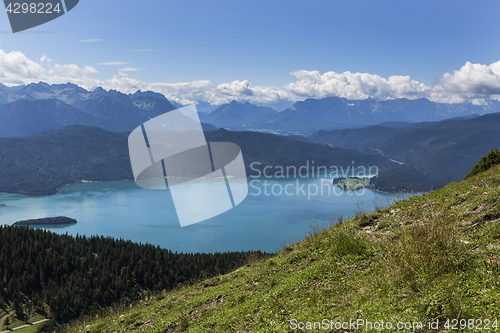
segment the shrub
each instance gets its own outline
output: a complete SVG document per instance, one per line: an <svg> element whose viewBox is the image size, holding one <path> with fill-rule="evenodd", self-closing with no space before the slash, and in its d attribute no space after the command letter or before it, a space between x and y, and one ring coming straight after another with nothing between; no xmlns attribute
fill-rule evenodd
<svg viewBox="0 0 500 333"><path fill-rule="evenodd" d="M483 156L467 175L466 178L468 178L475 175L485 171L496 165L500 165L500 152L496 149L492 149L487 155Z"/></svg>

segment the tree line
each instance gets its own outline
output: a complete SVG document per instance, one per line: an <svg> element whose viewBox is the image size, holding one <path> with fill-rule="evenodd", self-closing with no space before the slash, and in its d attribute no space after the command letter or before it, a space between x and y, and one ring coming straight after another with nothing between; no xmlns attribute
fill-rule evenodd
<svg viewBox="0 0 500 333"><path fill-rule="evenodd" d="M99 236L80 236L58 235L50 231L22 226L0 226L0 308L14 310L19 320L35 312L48 316L59 322L65 322L84 314L95 314L103 307L122 302L130 302L142 297L143 293L172 289L181 284L229 272L246 263L250 257L261 258L269 255L259 251L253 252L232 252L208 254L204 253L179 253L148 244L139 244L121 239ZM50 310L46 311L47 305Z"/></svg>

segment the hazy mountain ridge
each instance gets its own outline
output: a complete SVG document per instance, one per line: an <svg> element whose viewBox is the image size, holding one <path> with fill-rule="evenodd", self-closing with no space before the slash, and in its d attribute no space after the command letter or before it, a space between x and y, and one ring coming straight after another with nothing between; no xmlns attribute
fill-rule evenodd
<svg viewBox="0 0 500 333"><path fill-rule="evenodd" d="M320 130L326 130L364 127L379 124L385 122L408 122L437 121L455 117L473 115L481 115L493 112L500 112L500 102L489 99L485 105L476 105L469 103L448 104L431 102L427 99L420 99L414 100L402 99L379 101L371 99L361 100L350 100L338 97L329 97L321 99L309 99L296 103L290 108L279 113L274 119L258 120L233 128L239 130L251 128L284 134L297 134L308 135Z"/></svg>
<svg viewBox="0 0 500 333"><path fill-rule="evenodd" d="M81 180L108 181L127 179L131 179L132 175L127 144L127 135L122 133L109 132L97 127L89 127L77 125L72 125L55 130L51 130L25 137L0 138L0 171L2 175L0 179L0 192L16 193L36 195L53 194L61 187L66 184L79 182Z"/></svg>
<svg viewBox="0 0 500 333"><path fill-rule="evenodd" d="M332 148L326 145L320 145L315 143L302 141L293 138L265 133L228 131L220 128L219 130L206 133L207 142L230 142L238 144L241 148L247 171L247 175L258 173L249 166L254 162L260 162L252 167L255 169L262 170L267 166L292 166L299 167L307 165L316 167L323 166L329 168L332 166L340 168L352 167L354 162L356 166L363 166L367 168L371 166L375 166L381 169L389 168L397 166L397 163L392 162L385 157L381 156L364 154L356 151L338 148Z"/></svg>
<svg viewBox="0 0 500 333"><path fill-rule="evenodd" d="M396 134L407 131L405 128L393 128L376 125L367 127L352 129L333 130L329 131L321 130L306 137L313 142L319 143L328 144L334 147L338 147L347 149L351 149L372 154L377 152L373 149L379 144Z"/></svg>
<svg viewBox="0 0 500 333"><path fill-rule="evenodd" d="M74 125L21 138L0 138L0 175L0 192L18 193L35 195L54 194L62 185L80 182L81 180L106 181L133 179L128 150L128 137L126 133L109 132L99 128ZM358 166L387 168L396 164L381 156L364 154L350 150L329 147L325 145L298 141L292 138L268 134L249 132L231 132L224 130L206 132L207 142L234 142L241 147L247 174L259 174L249 166L254 162L260 162L252 168L260 171L266 166L306 166L309 160L309 167L315 160L315 166L335 166L352 167L352 160Z"/></svg>
<svg viewBox="0 0 500 333"><path fill-rule="evenodd" d="M25 136L52 129L55 129L70 125L81 125L105 127L109 127L109 125L105 120L99 119L60 101L56 99L48 99L44 100L19 100L8 104L0 105L0 137L6 137Z"/></svg>
<svg viewBox="0 0 500 333"><path fill-rule="evenodd" d="M480 157L492 149L500 147L499 114L494 113L489 115L467 114L461 117L434 122L429 121L413 123L407 120L384 119L383 126L378 125L359 128L317 132L302 140L295 136L284 138L248 133L266 130L244 126L253 122L276 126L278 132L298 133L297 128L311 130L315 127L327 126L336 117L341 119L345 108L355 107L355 103L342 98L331 98L320 100L308 100L296 103L290 110L281 112L247 103L243 104L234 101L219 108L210 114L200 113L200 119L211 119L224 124L235 122L244 125L234 126L248 134L222 131L206 134L209 140L234 142L240 145L246 157L262 163L262 168L268 163L272 165L282 164L299 166L314 159L317 165L336 165L350 158L360 165L375 165L381 168L380 178L376 182L378 188L388 189L401 182L388 182L388 179L402 178L423 190L440 187L449 182L463 178L470 168ZM0 106L0 136L22 136L73 124L97 126L109 131L128 132L150 119L176 108L165 98L157 97L157 93L139 92L127 95L114 91L100 90L101 97L90 100L80 111L54 98L30 101L22 100ZM426 100L409 101L405 100L380 102L372 100L356 101L360 105L374 106L379 115L404 111L404 105L436 105ZM80 90L75 85L52 85L40 84L18 87L13 90L42 94L51 89L59 88ZM367 118L380 121L380 116L369 116L368 108L361 108L346 115L352 118ZM444 117L445 106L441 105L427 112L435 117ZM330 147L309 144L306 140L341 148L336 159L330 156L334 150ZM216 130L214 126L202 123L205 131ZM394 162L388 162L388 158L406 164L397 168ZM464 113L464 105L452 105L457 110ZM63 183L75 181L65 177ZM345 149L356 150L346 155ZM314 117L309 119L298 117L303 115ZM366 153L382 155L367 157ZM59 186L49 185L50 191ZM481 106L482 110L486 112L487 106ZM492 108L497 104L493 103L487 107ZM324 105L314 109L315 105Z"/></svg>
<svg viewBox="0 0 500 333"><path fill-rule="evenodd" d="M348 149L353 149L367 153L375 153L411 165L407 172L413 167L417 167L421 173L438 180L442 184L463 179L470 169L478 160L492 149L500 147L500 113L492 113L480 116L448 119L436 122L423 122L411 124L404 127L394 128L379 126L372 126L363 128L326 131L320 131L308 136L311 141ZM405 167L398 168L403 172Z"/></svg>
<svg viewBox="0 0 500 333"><path fill-rule="evenodd" d="M232 103L225 104L208 114L200 114L202 120L208 123L214 124L216 126L230 129L246 122L254 120L267 115L272 119L278 114L278 112L268 107L260 107L247 102L243 104L235 101L230 102Z"/></svg>
<svg viewBox="0 0 500 333"><path fill-rule="evenodd" d="M82 111L99 119L103 119L109 123L109 126L103 129L122 132L127 131L131 131L149 118L144 115L142 110L134 104L129 96L121 93L109 93L83 106Z"/></svg>
<svg viewBox="0 0 500 333"><path fill-rule="evenodd" d="M478 160L492 149L500 147L500 113L494 113L471 119L442 121L431 127L412 130L396 134L378 146L382 154L396 160L421 166L432 175L440 177L449 177L451 181L456 181L464 177Z"/></svg>
<svg viewBox="0 0 500 333"><path fill-rule="evenodd" d="M176 109L176 107L171 104L168 100L156 97L150 96L143 96L139 97L132 98L132 103L137 107L144 111L143 114L150 119L158 116L166 112Z"/></svg>
<svg viewBox="0 0 500 333"><path fill-rule="evenodd" d="M73 84L51 85L41 82L41 83L11 88L0 85L0 137L24 136L70 125L98 126L106 130L124 132L132 130L146 121L176 108L163 95L156 93L139 91L134 94L126 95L112 90L106 91L101 88L96 88L92 93ZM205 131L215 130L218 128L209 124L201 123ZM8 100L13 102L1 104Z"/></svg>
<svg viewBox="0 0 500 333"><path fill-rule="evenodd" d="M204 101L198 101L197 109L201 112L205 112L202 120L220 127L224 127L233 130L244 130L272 132L286 135L293 134L309 135L319 130L326 130L365 127L386 122L406 122L437 121L460 116L475 115L481 115L494 112L500 112L500 102L495 100L486 100L485 105L477 105L467 102L454 104L436 103L424 98L412 100L402 98L393 100L380 101L371 99L361 100L350 100L338 97L329 97L320 99L308 99L297 102L282 112L276 112L274 109L246 102L233 102L222 105L213 105ZM0 86L0 105L20 99L27 99L31 100L51 98L56 98L79 109L89 108L88 105L109 94L121 94L114 90L107 91L99 87L90 92L72 83L50 85L44 82L12 87ZM132 99L150 97L163 100L176 108L183 106L168 99L163 95L154 91L139 91L126 95ZM278 105L286 105L287 103L274 103Z"/></svg>
<svg viewBox="0 0 500 333"><path fill-rule="evenodd" d="M198 108L202 121L232 130L268 132L287 135L308 135L321 130L327 130L366 127L383 123L394 124L408 122L437 121L460 116L481 115L494 112L500 112L500 102L493 100L487 100L484 105L477 105L466 102L455 104L436 103L423 98L414 100L400 99L381 101L371 99L361 100L350 100L338 97L330 97L319 99L308 99L294 103L291 107L281 112L277 112L271 108L250 103L233 102L219 106L198 100ZM34 100L56 98L95 117L105 120L109 123L108 130L131 130L133 125L138 126L139 119L144 121L157 115L162 111L166 112L183 105L170 101L162 94L150 91L139 91L128 95L112 90L107 91L99 87L91 92L72 83L50 85L41 81L40 83L11 87L0 85L0 105L23 99ZM287 105L281 102L275 105ZM141 110L134 110L134 106Z"/></svg>
<svg viewBox="0 0 500 333"><path fill-rule="evenodd" d="M43 99L56 98L68 104L73 105L76 103L97 98L107 93L107 91L99 87L92 91L89 91L72 83L60 84L54 84L50 85L43 82L31 83L27 85L18 86L10 88L16 95L17 99L28 99L39 100Z"/></svg>
<svg viewBox="0 0 500 333"><path fill-rule="evenodd" d="M136 92L132 94L128 94L128 96L129 96L133 99L141 97L154 97L168 101L168 99L162 94L151 91L145 91L137 90Z"/></svg>
<svg viewBox="0 0 500 333"><path fill-rule="evenodd" d="M288 116L300 117L306 115L310 118L339 121L338 117L342 117L342 120L354 120L358 119L360 124L365 121L367 124L380 123L386 121L405 121L409 122L434 121L471 114L483 114L492 112L496 110L500 110L500 102L494 100L490 100L484 105L478 105L467 103L448 104L432 102L424 98L413 100L403 98L391 100L381 101L371 99L361 100L350 100L338 97L331 97L320 99L308 99L302 102L297 102L289 109L283 111Z"/></svg>
<svg viewBox="0 0 500 333"><path fill-rule="evenodd" d="M13 102L20 99L34 100L33 96L27 95L23 95L22 93L18 93L12 89L0 83L0 104L5 104Z"/></svg>

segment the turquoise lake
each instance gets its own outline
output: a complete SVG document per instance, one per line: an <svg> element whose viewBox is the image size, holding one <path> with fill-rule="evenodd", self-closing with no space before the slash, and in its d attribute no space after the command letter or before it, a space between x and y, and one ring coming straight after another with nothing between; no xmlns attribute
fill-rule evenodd
<svg viewBox="0 0 500 333"><path fill-rule="evenodd" d="M316 178L258 179L248 178L249 194L243 202L231 210L205 221L180 228L172 198L168 190L148 190L137 187L134 181L127 181L73 184L63 187L57 194L48 196L27 196L15 194L0 194L0 224L11 224L20 220L57 216L67 216L77 220L79 224L64 226L51 226L46 228L59 234L82 235L101 235L157 245L179 252L213 252L259 250L273 252L282 249L284 245L294 241L298 241L311 230L311 225L329 223L340 215L351 218L359 208L369 209L375 205L385 205L397 196L363 189L356 192L343 192L332 186L332 179L324 177ZM209 184L200 182L200 186L210 186ZM197 198L194 190L195 201L202 198Z"/></svg>

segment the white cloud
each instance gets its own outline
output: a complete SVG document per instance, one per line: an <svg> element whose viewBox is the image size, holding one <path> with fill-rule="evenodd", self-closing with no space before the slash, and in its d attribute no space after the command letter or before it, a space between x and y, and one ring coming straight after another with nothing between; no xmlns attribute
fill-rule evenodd
<svg viewBox="0 0 500 333"><path fill-rule="evenodd" d="M95 63L95 65L102 65L119 66L129 64L128 62L116 61L110 61L112 62L107 62Z"/></svg>
<svg viewBox="0 0 500 333"><path fill-rule="evenodd" d="M150 85L151 90L159 92L165 95L170 100L185 104L200 100L208 101L213 103L214 99L214 92L216 88L215 84L208 80L196 80L196 81L177 83L155 83Z"/></svg>
<svg viewBox="0 0 500 333"><path fill-rule="evenodd" d="M85 65L83 69L81 71L82 75L88 75L93 76L98 74L99 72L94 68L90 66L86 65Z"/></svg>
<svg viewBox="0 0 500 333"><path fill-rule="evenodd" d="M120 68L118 75L124 77L129 75L125 73L127 72L131 72L144 70L147 68L140 68L130 67Z"/></svg>
<svg viewBox="0 0 500 333"><path fill-rule="evenodd" d="M414 99L419 98L428 98L433 101L453 103L469 100L476 104L483 104L487 98L500 98L500 61L488 65L467 63L461 68L450 73L445 73L435 80L435 84L431 87L413 80L408 76L393 76L385 78L375 74L346 72L342 73L299 70L289 74L295 78L294 82L276 86L254 86L247 80L238 80L217 85L209 80L197 80L189 82L171 83L145 83L139 76L131 77L126 73L144 70L146 68L122 67L112 78L101 80L95 78L100 72L89 64L82 67L75 64L57 64L45 55L37 62L28 59L23 53L15 51L8 53L0 50L0 82L9 86L34 82L61 83L71 82L90 90L100 86L106 89L113 89L126 93L132 93L138 90L150 90L162 93L169 99L181 103L189 103L200 100L216 104L226 103L234 100L267 103L286 101L299 101L308 98L320 98L336 96L354 100L370 98L381 100L400 98ZM119 61L97 63L96 65L121 66L129 63Z"/></svg>
<svg viewBox="0 0 500 333"><path fill-rule="evenodd" d="M128 67L124 67L126 68L122 68L118 71L127 72L134 71L138 71L145 70L145 68L140 68Z"/></svg>
<svg viewBox="0 0 500 333"><path fill-rule="evenodd" d="M290 73L297 78L297 81L283 86L285 89L297 96L305 98L322 98L334 96L355 100L371 98L375 99L384 100L398 98L414 98L423 96L431 89L418 81L411 80L409 76L392 76L386 79L374 74L345 72L343 73L329 72L321 74L317 71L307 71L301 70Z"/></svg>
<svg viewBox="0 0 500 333"><path fill-rule="evenodd" d="M29 60L25 55L20 52L15 51L7 53L0 49L0 82L9 86L23 84L34 83L42 81L52 84L57 83L64 83L71 82L86 88L94 88L105 83L93 78L99 72L94 68L87 65L81 68L75 64L56 64L51 65L52 60L45 55L40 58L40 63Z"/></svg>
<svg viewBox="0 0 500 333"><path fill-rule="evenodd" d="M241 95L249 96L253 96L253 91L252 91L250 82L247 80L243 80L245 81L234 81L230 83L226 83L218 85L217 88L221 93L229 96L233 96L237 97Z"/></svg>
<svg viewBox="0 0 500 333"><path fill-rule="evenodd" d="M91 43L96 42L101 42L105 40L102 39L83 39L85 40L81 40L77 42Z"/></svg>
<svg viewBox="0 0 500 333"><path fill-rule="evenodd" d="M436 83L433 88L432 98L436 100L446 99L451 94L456 100L473 99L483 99L492 95L500 94L500 61L488 65L476 64L468 62L458 70L453 71L453 73L445 73L440 77L436 79Z"/></svg>
<svg viewBox="0 0 500 333"><path fill-rule="evenodd" d="M139 90L150 90L148 84L143 82L139 78L122 77L115 75L113 78L106 80L102 87L106 89L114 89L124 93L133 93Z"/></svg>
<svg viewBox="0 0 500 333"><path fill-rule="evenodd" d="M53 60L49 58L45 55L44 55L40 58L40 62L42 63L46 62L49 63L53 61Z"/></svg>
<svg viewBox="0 0 500 333"><path fill-rule="evenodd" d="M45 75L39 80L52 84L63 84L69 82L73 83L88 89L92 89L98 86L103 85L103 82L92 77L99 73L96 69L92 67L87 65L82 68L74 64L57 64L57 63L52 66L47 67Z"/></svg>
<svg viewBox="0 0 500 333"><path fill-rule="evenodd" d="M16 51L6 53L2 50L0 50L0 82L7 85L15 85L33 82L38 82L40 77L42 77L46 69L41 65L27 58L23 53Z"/></svg>

